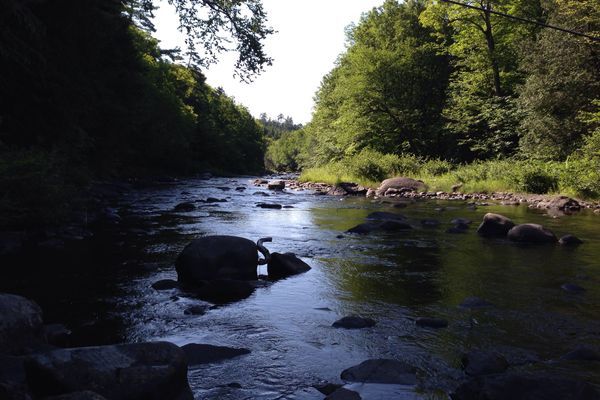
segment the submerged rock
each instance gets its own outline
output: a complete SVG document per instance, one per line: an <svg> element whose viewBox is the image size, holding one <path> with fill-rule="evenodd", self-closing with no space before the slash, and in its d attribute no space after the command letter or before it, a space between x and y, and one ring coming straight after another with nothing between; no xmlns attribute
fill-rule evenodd
<svg viewBox="0 0 600 400"><path fill-rule="evenodd" d="M577 294L585 292L585 288L582 287L576 284L570 283L566 283L562 285L561 284L561 289L569 293Z"/></svg>
<svg viewBox="0 0 600 400"><path fill-rule="evenodd" d="M448 325L448 321L444 319L434 318L420 317L422 318L418 318L415 322L417 326L431 328L446 328Z"/></svg>
<svg viewBox="0 0 600 400"><path fill-rule="evenodd" d="M369 214L366 218L368 220L384 220L399 221L403 221L407 219L404 215L389 212L385 212L377 211L378 212L373 212Z"/></svg>
<svg viewBox="0 0 600 400"><path fill-rule="evenodd" d="M256 206L260 208L269 209L282 209L282 205L281 204L267 203L258 203Z"/></svg>
<svg viewBox="0 0 600 400"><path fill-rule="evenodd" d="M190 343L192 344L187 344L181 347L184 353L189 366L211 363L233 358L242 355L249 354L251 350L243 348L234 348L222 346L217 346L206 344L198 344Z"/></svg>
<svg viewBox="0 0 600 400"><path fill-rule="evenodd" d="M348 230L347 233L367 234L378 231L389 232L408 230L412 229L411 225L405 222L393 220L386 220L381 222L369 222L358 225Z"/></svg>
<svg viewBox="0 0 600 400"><path fill-rule="evenodd" d="M484 237L503 237L507 235L510 229L512 229L515 225L510 219L506 217L499 214L488 213L484 215L483 220L477 230L478 234Z"/></svg>
<svg viewBox="0 0 600 400"><path fill-rule="evenodd" d="M454 400L530 400L534 399L555 400L600 400L600 395L594 387L586 382L542 373L532 373L514 372L510 373L491 375L472 379L460 385L450 396Z"/></svg>
<svg viewBox="0 0 600 400"><path fill-rule="evenodd" d="M174 212L191 212L195 210L196 208L196 206L192 203L188 202L184 202L176 205L173 209Z"/></svg>
<svg viewBox="0 0 600 400"><path fill-rule="evenodd" d="M392 384L413 385L417 383L415 368L401 361L390 359L371 359L365 361L360 364L344 370L341 374L341 379L352 382L375 383Z"/></svg>
<svg viewBox="0 0 600 400"><path fill-rule="evenodd" d="M337 390L343 386L340 384L336 384L327 382L327 383L313 385L313 387L323 394L325 395L329 395L336 391Z"/></svg>
<svg viewBox="0 0 600 400"><path fill-rule="evenodd" d="M16 355L25 354L38 349L46 343L41 309L37 304L32 301L20 296L9 294L0 293L0 354Z"/></svg>
<svg viewBox="0 0 600 400"><path fill-rule="evenodd" d="M62 347L69 347L72 332L65 326L61 324L48 324L44 326L44 334L48 343L53 346Z"/></svg>
<svg viewBox="0 0 600 400"><path fill-rule="evenodd" d="M158 291L175 289L179 287L179 282L176 281L171 279L164 279L156 282L151 285L152 288Z"/></svg>
<svg viewBox="0 0 600 400"><path fill-rule="evenodd" d="M543 244L556 243L557 239L553 232L538 224L527 223L525 224L517 225L510 229L507 235L508 239L512 241L522 243Z"/></svg>
<svg viewBox="0 0 600 400"><path fill-rule="evenodd" d="M26 366L29 385L38 397L80 391L91 390L111 400L160 400L164 399L189 400L194 399L187 381L187 366L184 353L177 345L165 342L154 342L55 350L31 356Z"/></svg>
<svg viewBox="0 0 600 400"><path fill-rule="evenodd" d="M501 355L493 351L473 350L462 357L462 364L466 374L472 376L478 376L504 372L508 367L509 365L506 359Z"/></svg>
<svg viewBox="0 0 600 400"><path fill-rule="evenodd" d="M337 328L354 329L359 329L364 328L371 327L376 325L376 321L370 318L365 318L358 316L346 316L334 322L332 326Z"/></svg>
<svg viewBox="0 0 600 400"><path fill-rule="evenodd" d="M185 309L184 312L185 315L196 315L196 316L205 314L209 308L208 306L202 305L194 305Z"/></svg>
<svg viewBox="0 0 600 400"><path fill-rule="evenodd" d="M286 253L282 254L277 252L271 254L270 260L268 261L267 268L268 275L270 279L279 279L309 271L312 268L293 253Z"/></svg>
<svg viewBox="0 0 600 400"><path fill-rule="evenodd" d="M433 219L423 219L420 221L422 226L428 228L435 228L439 226L441 224L439 220Z"/></svg>
<svg viewBox="0 0 600 400"><path fill-rule="evenodd" d="M580 346L575 349L569 352L561 357L562 360L585 361L600 361L600 352L592 348L585 346Z"/></svg>
<svg viewBox="0 0 600 400"><path fill-rule="evenodd" d="M491 307L494 305L486 300L473 296L472 297L468 297L463 300L459 305L460 308L474 309Z"/></svg>

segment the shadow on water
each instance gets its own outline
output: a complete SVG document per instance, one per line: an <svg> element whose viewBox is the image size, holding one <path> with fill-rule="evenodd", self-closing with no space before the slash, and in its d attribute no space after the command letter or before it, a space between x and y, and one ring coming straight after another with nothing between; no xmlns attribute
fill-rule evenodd
<svg viewBox="0 0 600 400"><path fill-rule="evenodd" d="M115 205L123 218L121 223L96 232L94 237L69 249L68 256L33 251L24 259L8 260L2 268L1 290L24 294L42 304L48 322L65 322L75 333L76 345L167 339L181 345L191 342L249 348L252 353L229 361L191 368L189 377L197 398L315 399L323 397L310 386L321 381L340 382L339 372L368 358L393 358L405 360L425 372L419 390L395 385L348 385L366 398L443 398L464 376L458 365L461 353L473 348L494 348L520 369L547 368L600 384L598 369L550 362L580 344L600 347L600 254L599 217L586 212L558 219L522 206L493 206L473 208L462 202L414 202L401 209L362 198L318 197L306 192L274 192L252 186L247 178L194 180L133 190ZM150 284L164 278L176 279L173 263L179 252L192 238L210 234L239 235L253 240L271 235L270 251L294 252L313 267L308 273L262 286L248 299L226 306L209 308L206 314L194 316L183 314L188 307L204 303L175 290L155 291ZM518 246L505 240L480 238L474 231L485 212L498 212L520 222L542 223L559 235L571 233L585 240L585 244L575 250L553 246ZM375 210L404 214L414 229L395 233L356 235L344 233ZM335 320L351 313L375 319L377 326L351 332L330 327ZM449 327L437 330L416 327L414 319L424 316L448 319ZM470 310L458 307L464 298L476 295L494 304L490 308ZM474 221L465 234L446 234L453 218L467 218ZM581 294L566 293L560 286L569 281L587 289ZM276 203L288 207L277 210L255 207L260 202ZM174 212L175 207L185 201L195 205L189 212ZM441 225L431 228L422 227L422 219L437 219ZM227 201L206 203L209 198Z"/></svg>

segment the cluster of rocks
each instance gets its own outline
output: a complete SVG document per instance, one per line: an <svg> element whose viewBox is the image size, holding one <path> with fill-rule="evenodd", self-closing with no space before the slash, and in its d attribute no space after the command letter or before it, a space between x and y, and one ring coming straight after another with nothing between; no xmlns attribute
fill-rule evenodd
<svg viewBox="0 0 600 400"><path fill-rule="evenodd" d="M152 286L157 290L179 289L186 292L191 292L199 299L218 304L228 303L249 297L260 284L257 269L258 265L267 264L268 280L277 280L305 272L312 268L293 253L271 253L264 247L263 242L271 241L271 238L261 239L256 243L248 239L232 236L217 236L202 237L194 240L185 247L179 255L175 263L178 281L168 279L155 282ZM258 252L262 253L265 258L259 259Z"/></svg>
<svg viewBox="0 0 600 400"><path fill-rule="evenodd" d="M77 348L60 348L56 340L57 325L44 325L41 308L32 301L17 295L0 293L0 398L10 400L30 400L34 399L61 400L160 400L164 399L191 400L193 396L187 380L188 365L208 363L247 354L249 350L197 344L186 345L181 348L169 342L155 342L120 344Z"/></svg>

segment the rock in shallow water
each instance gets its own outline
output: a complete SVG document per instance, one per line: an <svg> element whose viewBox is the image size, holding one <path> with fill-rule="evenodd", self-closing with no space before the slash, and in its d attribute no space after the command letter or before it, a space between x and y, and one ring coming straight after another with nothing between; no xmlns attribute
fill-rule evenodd
<svg viewBox="0 0 600 400"><path fill-rule="evenodd" d="M309 271L311 267L292 253L286 253L282 254L277 252L271 254L270 260L268 261L267 268L269 279L279 279Z"/></svg>
<svg viewBox="0 0 600 400"><path fill-rule="evenodd" d="M600 353L594 349L586 346L580 346L561 357L562 360L587 361L600 361Z"/></svg>
<svg viewBox="0 0 600 400"><path fill-rule="evenodd" d="M158 291L175 289L179 287L179 283L177 281L170 279L164 279L156 282L151 285L152 288Z"/></svg>
<svg viewBox="0 0 600 400"><path fill-rule="evenodd" d="M367 234L374 232L380 231L385 232L391 232L407 230L413 229L411 225L405 222L394 220L384 220L386 221L370 222L364 223L356 226L352 228L347 231L348 233Z"/></svg>
<svg viewBox="0 0 600 400"><path fill-rule="evenodd" d="M443 319L422 317L423 318L418 318L415 322L417 326L431 328L446 328L448 325L448 321Z"/></svg>
<svg viewBox="0 0 600 400"><path fill-rule="evenodd" d="M544 244L556 243L558 240L553 232L538 224L527 223L514 226L507 234L508 239L512 241L521 243Z"/></svg>
<svg viewBox="0 0 600 400"><path fill-rule="evenodd" d="M187 380L187 365L184 353L177 345L165 342L154 342L55 350L31 356L26 366L29 385L37 397L41 397L79 391L91 390L111 400L160 400L164 399L185 400L193 399Z"/></svg>
<svg viewBox="0 0 600 400"><path fill-rule="evenodd" d="M199 299L217 304L222 304L242 300L252 295L255 290L255 285L247 281L233 280L213 280L205 283L202 287L198 288L195 292Z"/></svg>
<svg viewBox="0 0 600 400"><path fill-rule="evenodd" d="M341 374L341 379L353 382L373 383L394 384L413 385L417 383L415 368L401 361L390 359L371 359L365 361L360 364L344 370Z"/></svg>
<svg viewBox="0 0 600 400"><path fill-rule="evenodd" d="M374 326L376 325L376 321L372 319L368 318L364 318L359 316L345 316L332 324L332 326L337 328L354 329L360 329Z"/></svg>
<svg viewBox="0 0 600 400"><path fill-rule="evenodd" d="M18 355L28 353L39 348L46 343L43 324L42 311L38 305L32 301L20 296L0 293L0 354Z"/></svg>
<svg viewBox="0 0 600 400"><path fill-rule="evenodd" d="M89 391L85 391L80 391L51 397L47 397L43 400L108 400L102 396L95 392Z"/></svg>
<svg viewBox="0 0 600 400"><path fill-rule="evenodd" d="M360 400L362 399L360 395L356 392L345 388L340 388L335 391L326 397L325 400Z"/></svg>
<svg viewBox="0 0 600 400"><path fill-rule="evenodd" d="M569 234L568 235L562 236L559 240L559 244L563 246L577 246L584 243L582 240L573 235Z"/></svg>
<svg viewBox="0 0 600 400"><path fill-rule="evenodd" d="M494 305L486 300L473 296L472 297L468 297L463 300L459 305L459 307L469 309L475 309L491 307Z"/></svg>
<svg viewBox="0 0 600 400"><path fill-rule="evenodd" d="M212 363L236 357L242 355L249 354L251 350L243 348L233 348L221 346L217 346L206 344L188 344L181 347L184 353L189 366Z"/></svg>
<svg viewBox="0 0 600 400"><path fill-rule="evenodd" d="M561 289L569 293L576 294L582 293L585 292L585 288L582 287L576 284L568 283L564 283L566 284L561 285Z"/></svg>
<svg viewBox="0 0 600 400"><path fill-rule="evenodd" d="M483 220L477 230L478 234L484 237L502 237L506 236L510 229L512 229L515 225L510 219L504 216L497 214L492 213L488 213L484 215Z"/></svg>
<svg viewBox="0 0 600 400"><path fill-rule="evenodd" d="M368 220L398 220L402 221L407 219L404 215L387 212L384 212L378 211L376 212L371 213L365 218Z"/></svg>

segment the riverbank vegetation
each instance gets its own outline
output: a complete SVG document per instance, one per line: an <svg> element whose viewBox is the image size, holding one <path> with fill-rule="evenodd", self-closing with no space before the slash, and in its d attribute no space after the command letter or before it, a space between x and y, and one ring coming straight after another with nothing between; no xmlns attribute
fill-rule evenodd
<svg viewBox="0 0 600 400"><path fill-rule="evenodd" d="M353 181L373 186L386 177L404 175L423 179L432 189L449 191L453 185L462 184L461 191L517 191L539 193L558 192L592 198L600 198L600 42L589 37L600 37L600 4L590 0L550 0L546 1L492 0L473 2L481 11L432 0L387 1L383 5L364 15L360 23L348 29L346 53L341 54L334 69L324 77L318 92L312 121L300 130L286 134L269 146L266 160L278 170L302 170L301 179L326 182ZM490 10L566 28L589 36L583 37L531 24L518 22L490 12Z"/></svg>
<svg viewBox="0 0 600 400"><path fill-rule="evenodd" d="M214 60L219 51L231 45L240 56L235 73L243 79L249 79L271 62L262 49L262 40L273 31L265 26L266 17L258 0L235 2L177 0L173 2L179 13L182 31L187 32L188 52L161 48L159 42L151 36L154 5L151 0L108 1L104 0L81 1L73 0L59 2L9 0L0 2L0 225L22 226L25 222L38 223L55 218L59 209L68 209L70 200L91 180L194 173L210 170L245 173L262 171L266 144L264 129L243 106L238 104L221 89L208 86L200 69ZM205 12L192 12L201 6Z"/></svg>

